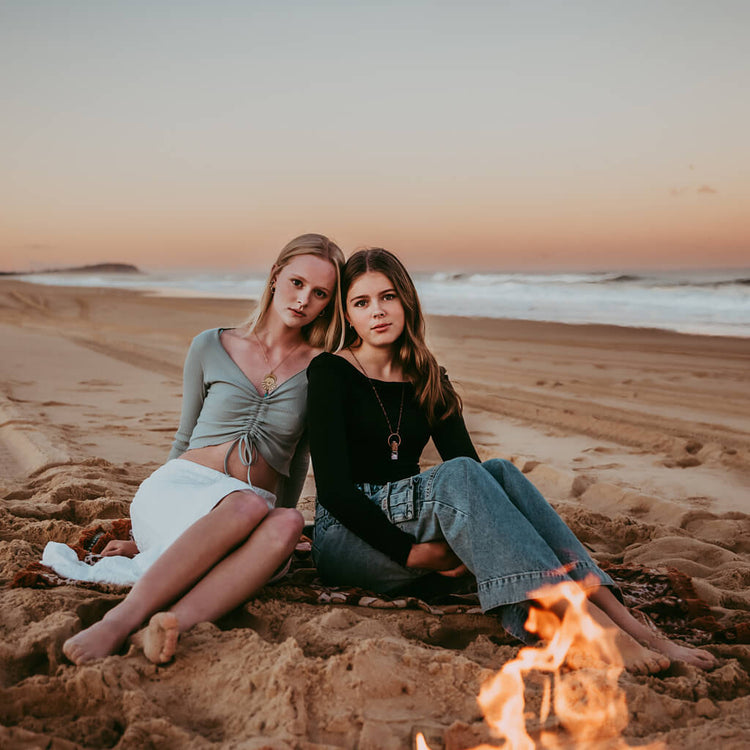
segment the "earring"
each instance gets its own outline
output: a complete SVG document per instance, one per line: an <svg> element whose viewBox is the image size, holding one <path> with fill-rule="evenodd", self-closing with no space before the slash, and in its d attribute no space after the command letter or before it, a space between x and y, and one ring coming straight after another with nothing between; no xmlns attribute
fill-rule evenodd
<svg viewBox="0 0 750 750"><path fill-rule="evenodd" d="M276 286L277 285L273 284L270 289L270 290L271 295L274 295L276 287Z"/></svg>

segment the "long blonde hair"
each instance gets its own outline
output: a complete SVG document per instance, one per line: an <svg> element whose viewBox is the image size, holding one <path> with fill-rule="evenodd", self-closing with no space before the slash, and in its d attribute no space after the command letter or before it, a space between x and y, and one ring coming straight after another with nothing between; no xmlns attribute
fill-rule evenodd
<svg viewBox="0 0 750 750"><path fill-rule="evenodd" d="M382 273L390 280L403 306L405 322L403 331L394 344L395 358L407 379L414 384L417 402L425 411L429 422L434 423L462 410L462 402L425 342L425 324L417 292L411 277L399 259L392 253L382 248L367 248L355 252L347 261L342 273L341 294L344 304L350 287L358 277L370 271ZM356 345L360 339L353 327L348 327L345 336L344 346Z"/></svg>
<svg viewBox="0 0 750 750"><path fill-rule="evenodd" d="M330 261L334 266L336 274L336 285L331 294L331 299L321 315L312 322L302 328L302 335L305 341L312 346L334 351L342 347L344 328L344 316L340 293L342 268L345 262L343 251L332 241L323 235L311 233L298 236L284 246L272 267L257 306L253 313L242 325L249 333L257 330L262 324L267 316L273 298L275 282L279 272L295 257L306 255L314 255Z"/></svg>

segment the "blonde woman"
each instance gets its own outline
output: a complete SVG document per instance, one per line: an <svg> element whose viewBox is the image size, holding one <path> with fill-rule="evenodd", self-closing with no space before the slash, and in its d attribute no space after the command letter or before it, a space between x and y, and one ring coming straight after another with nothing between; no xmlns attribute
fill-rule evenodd
<svg viewBox="0 0 750 750"><path fill-rule="evenodd" d="M127 567L134 584L126 598L96 623L64 642L63 653L77 665L117 652L131 633L152 617L141 638L146 656L155 663L164 663L173 657L179 634L199 622L214 620L247 600L278 572L282 572L303 527L302 516L294 509L307 470L308 456L304 437L307 390L306 367L315 355L341 346L343 316L339 295L340 270L344 260L340 248L323 235L305 234L285 245L273 266L255 315L239 329L207 329L193 340L185 362L182 415L169 460L142 483L130 507L134 542L112 542L92 569L103 568L97 580L107 580L107 569Z"/></svg>

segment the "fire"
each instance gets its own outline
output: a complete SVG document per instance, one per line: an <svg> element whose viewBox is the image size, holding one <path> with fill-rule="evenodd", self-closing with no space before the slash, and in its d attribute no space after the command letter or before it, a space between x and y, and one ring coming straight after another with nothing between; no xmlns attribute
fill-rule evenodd
<svg viewBox="0 0 750 750"><path fill-rule="evenodd" d="M630 747L620 736L629 721L625 695L617 683L624 666L613 630L604 628L588 615L585 586L571 581L543 587L531 595L541 608L531 608L526 627L546 642L542 648L525 647L480 689L478 701L494 734L506 741L501 746L479 745L471 750L535 750L542 747L551 750L622 750ZM526 711L525 686L528 677L544 681L539 711L532 714ZM416 750L430 750L421 732L416 739ZM649 750L661 750L662 742L645 746ZM527 731L527 721L536 725L531 734ZM564 609L562 620L554 613Z"/></svg>

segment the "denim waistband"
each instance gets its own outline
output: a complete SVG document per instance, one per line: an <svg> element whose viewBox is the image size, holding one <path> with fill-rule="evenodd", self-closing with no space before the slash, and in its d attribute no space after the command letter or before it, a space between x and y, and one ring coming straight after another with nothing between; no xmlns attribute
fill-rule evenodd
<svg viewBox="0 0 750 750"><path fill-rule="evenodd" d="M362 491L369 496L377 494L383 487L387 486L387 483L366 483L359 483L355 485L358 490Z"/></svg>

